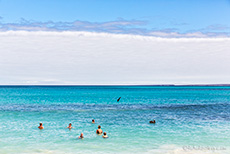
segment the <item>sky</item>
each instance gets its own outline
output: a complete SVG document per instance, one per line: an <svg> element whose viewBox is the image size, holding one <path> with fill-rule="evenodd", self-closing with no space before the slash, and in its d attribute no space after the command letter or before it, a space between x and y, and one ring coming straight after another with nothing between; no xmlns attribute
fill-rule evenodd
<svg viewBox="0 0 230 154"><path fill-rule="evenodd" d="M146 0L118 0L114 1L110 0L67 0L69 1L61 0L0 0L0 29L5 30L20 30L27 29L34 30L47 29L55 31L56 30L78 30L98 32L125 33L147 35L157 35L156 32L173 33L194 33L198 32L205 33L215 33L211 35L229 35L230 31L230 0Z"/></svg>
<svg viewBox="0 0 230 154"><path fill-rule="evenodd" d="M37 85L44 84L53 85L57 84L66 85L115 85L119 84L130 85L144 84L148 85L153 84L230 84L230 64L229 60L230 54L230 0L195 0L191 1L187 0L128 0L124 1L120 0L86 0L82 1L70 0L0 0L0 85Z"/></svg>

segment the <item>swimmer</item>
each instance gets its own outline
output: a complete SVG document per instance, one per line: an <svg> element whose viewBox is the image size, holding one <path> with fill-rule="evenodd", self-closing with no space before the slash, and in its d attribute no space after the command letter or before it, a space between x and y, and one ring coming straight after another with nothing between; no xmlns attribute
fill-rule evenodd
<svg viewBox="0 0 230 154"><path fill-rule="evenodd" d="M38 128L40 129L44 129L43 124L41 122L40 125Z"/></svg>
<svg viewBox="0 0 230 154"><path fill-rule="evenodd" d="M97 128L96 134L97 134L101 135L103 132L100 125L98 125L98 130Z"/></svg>
<svg viewBox="0 0 230 154"><path fill-rule="evenodd" d="M92 123L95 124L95 120L93 118Z"/></svg>
<svg viewBox="0 0 230 154"><path fill-rule="evenodd" d="M69 126L67 128L71 129L74 128L74 126L73 128L71 123L69 123Z"/></svg>
<svg viewBox="0 0 230 154"><path fill-rule="evenodd" d="M104 134L102 137L104 138L108 138L107 134L106 133L105 131Z"/></svg>
<svg viewBox="0 0 230 154"><path fill-rule="evenodd" d="M155 124L156 123L155 120L150 121L148 122L151 123Z"/></svg>
<svg viewBox="0 0 230 154"><path fill-rule="evenodd" d="M83 139L84 137L82 132L78 138L80 139Z"/></svg>

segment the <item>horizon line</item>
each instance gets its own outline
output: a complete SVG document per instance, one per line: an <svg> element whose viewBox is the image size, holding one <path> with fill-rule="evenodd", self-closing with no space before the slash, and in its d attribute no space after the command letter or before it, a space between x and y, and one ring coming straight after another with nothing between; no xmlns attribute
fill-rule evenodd
<svg viewBox="0 0 230 154"><path fill-rule="evenodd" d="M213 86L217 87L222 86L230 86L230 84L160 84L144 85L139 84L137 85L131 85L133 84L127 85L122 84L116 85L108 85L110 84L103 85L97 84L99 85L86 85L88 84L82 85L63 85L59 84L55 85L44 84L38 85L25 85L21 84L23 85L0 85L0 87L18 87L22 86L27 87L31 87L38 86L36 87L42 86L46 87L50 86L50 87L54 86L61 87L67 86L66 87L70 86L68 87L74 86L72 87L77 86L75 87L80 86L96 86L94 87L99 86L97 87L102 86L151 86L155 87L153 86L160 87L176 87L191 86L191 87L194 86Z"/></svg>

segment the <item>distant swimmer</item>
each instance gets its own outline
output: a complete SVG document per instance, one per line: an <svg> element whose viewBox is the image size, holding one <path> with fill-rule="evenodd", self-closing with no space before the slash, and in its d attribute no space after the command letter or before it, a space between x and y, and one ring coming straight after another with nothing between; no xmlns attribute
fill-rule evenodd
<svg viewBox="0 0 230 154"><path fill-rule="evenodd" d="M117 100L118 103L121 98L120 96Z"/></svg>
<svg viewBox="0 0 230 154"><path fill-rule="evenodd" d="M105 133L107 132L102 133L105 134L101 137L105 138L108 138L107 134Z"/></svg>
<svg viewBox="0 0 230 154"><path fill-rule="evenodd" d="M96 132L97 134L101 135L103 132L100 125L98 125L98 128Z"/></svg>
<svg viewBox="0 0 230 154"><path fill-rule="evenodd" d="M83 133L82 132L78 138L80 139L84 139Z"/></svg>
<svg viewBox="0 0 230 154"><path fill-rule="evenodd" d="M152 120L148 122L151 123L155 124L156 123L155 120Z"/></svg>
<svg viewBox="0 0 230 154"><path fill-rule="evenodd" d="M71 129L74 128L74 126L73 128L71 123L69 123L69 126L67 128Z"/></svg>
<svg viewBox="0 0 230 154"><path fill-rule="evenodd" d="M95 124L95 120L93 119L92 118L92 123Z"/></svg>
<svg viewBox="0 0 230 154"><path fill-rule="evenodd" d="M43 124L41 122L40 125L38 128L40 129L44 129Z"/></svg>

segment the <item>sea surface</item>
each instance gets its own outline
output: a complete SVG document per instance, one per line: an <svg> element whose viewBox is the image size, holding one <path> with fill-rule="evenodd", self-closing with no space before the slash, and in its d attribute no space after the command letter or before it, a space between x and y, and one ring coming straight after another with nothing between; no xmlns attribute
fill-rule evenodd
<svg viewBox="0 0 230 154"><path fill-rule="evenodd" d="M230 87L194 86L88 86L0 86L0 154L59 154L120 153L124 153L129 154L133 153L170 154L230 154ZM107 132L109 138L105 139L95 133L98 125L101 125L103 131ZM44 131L37 128L41 121L44 126ZM70 122L75 127L71 130L66 128ZM80 133L84 133L84 140L77 139ZM155 119L157 124L150 124L149 121ZM96 123L92 124L91 119L95 119ZM116 100L121 97L119 102Z"/></svg>

